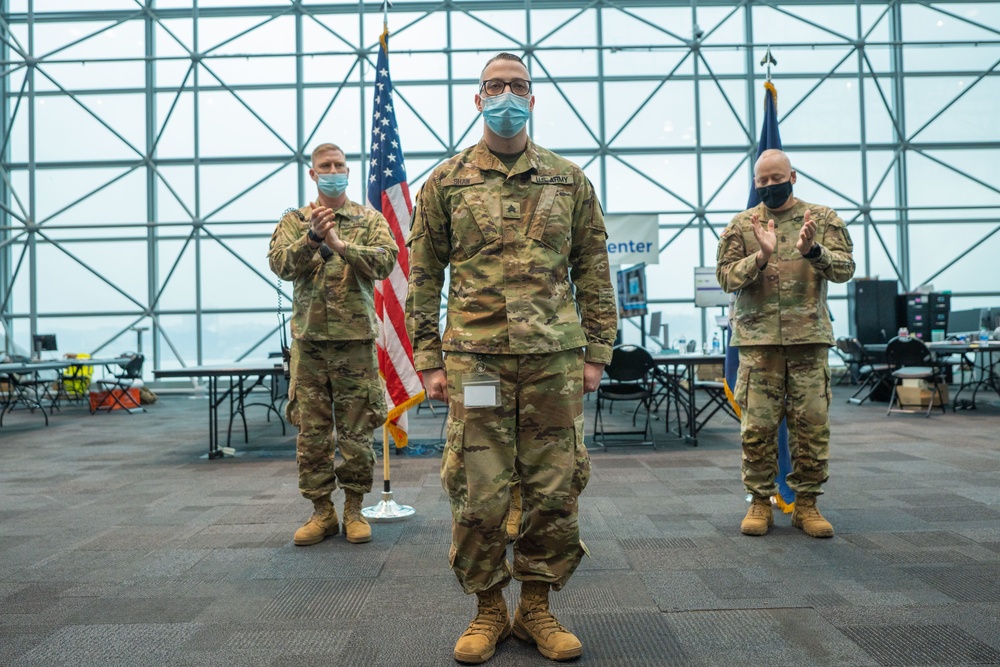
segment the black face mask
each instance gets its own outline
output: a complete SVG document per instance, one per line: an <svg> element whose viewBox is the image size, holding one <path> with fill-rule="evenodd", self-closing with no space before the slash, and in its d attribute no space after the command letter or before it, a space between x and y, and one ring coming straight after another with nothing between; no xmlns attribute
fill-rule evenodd
<svg viewBox="0 0 1000 667"><path fill-rule="evenodd" d="M792 193L792 184L790 180L785 182L763 187L757 187L756 191L760 199L768 208L773 210L779 208L788 200Z"/></svg>

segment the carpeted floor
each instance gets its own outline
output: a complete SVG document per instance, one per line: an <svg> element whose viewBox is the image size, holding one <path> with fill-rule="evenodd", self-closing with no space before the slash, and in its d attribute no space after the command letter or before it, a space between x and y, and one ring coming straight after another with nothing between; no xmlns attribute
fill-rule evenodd
<svg viewBox="0 0 1000 667"><path fill-rule="evenodd" d="M259 411L249 414L249 444L234 432L235 457L207 460L207 401L183 395L165 395L144 414L89 414L84 407L67 407L44 426L40 415L18 410L6 416L0 432L0 665L151 665L453 665L452 646L472 616L473 600L464 596L447 565L451 517L438 477L442 414L424 410L410 418L416 455L390 455L394 499L417 509L410 521L376 524L372 543L352 546L341 536L307 548L292 546L292 533L311 511L297 491L293 434ZM975 411L884 416L884 404L846 405L849 387L837 387L832 414L832 475L820 505L838 532L832 540L811 540L779 515L769 536L750 539L737 530L747 504L739 477L738 424L719 414L701 433L698 448L665 437L663 421L654 422L657 449L631 447L592 451L593 478L581 501L581 532L591 553L565 590L552 596L554 609L586 646L579 664L600 666L701 665L1000 665L1000 401L994 396ZM530 646L510 638L489 665L551 665ZM381 464L376 469L376 491L381 490ZM589 433L594 402L587 404ZM516 582L506 593L514 604ZM631 413L618 408L617 421Z"/></svg>

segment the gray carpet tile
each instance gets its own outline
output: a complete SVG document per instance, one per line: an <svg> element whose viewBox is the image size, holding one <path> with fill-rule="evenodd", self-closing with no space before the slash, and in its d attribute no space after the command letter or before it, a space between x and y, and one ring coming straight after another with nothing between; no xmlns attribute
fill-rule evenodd
<svg viewBox="0 0 1000 667"><path fill-rule="evenodd" d="M993 664L1000 663L1000 651L975 639L959 628L951 625L913 626L852 626L841 631L874 658L878 664L884 666Z"/></svg>
<svg viewBox="0 0 1000 667"><path fill-rule="evenodd" d="M259 619L292 619L309 618L320 619L357 618L374 583L374 579L314 579L289 582L283 590L267 605L260 609Z"/></svg>
<svg viewBox="0 0 1000 667"><path fill-rule="evenodd" d="M690 658L685 664L708 667L716 665L809 665L834 667L842 665L873 665L877 664L860 648L813 610L805 608L761 609L743 609L673 613L664 615L672 634L688 651Z"/></svg>
<svg viewBox="0 0 1000 667"><path fill-rule="evenodd" d="M205 400L166 395L144 415L89 415L84 407L55 414L49 427L22 410L7 415L0 439L0 665L142 666L453 665L452 646L473 616L476 598L463 594L447 563L451 532L450 502L440 487L438 456L390 456L396 500L417 510L409 521L374 526L373 542L351 546L341 535L309 547L295 547L290 538L312 509L297 491L293 434L251 412L249 443L234 432L235 457L207 460ZM553 610L586 644L579 665L769 665L1000 664L1000 467L997 463L1000 401L987 401L976 413L885 417L882 405L847 406L850 387L834 388L831 477L819 504L837 530L832 540L811 540L780 514L767 537L751 538L738 533L745 507L736 422L714 417L696 448L663 435L663 421L653 423L658 447L592 450L593 476L580 504L580 532L590 551L565 589L551 594ZM512 638L501 644L490 666L552 665L533 646ZM411 419L411 438L429 451L439 435L442 415ZM520 585L515 581L504 591L510 609L516 607ZM366 496L366 505L379 501L381 466L377 466L374 492ZM593 401L587 403L589 433Z"/></svg>

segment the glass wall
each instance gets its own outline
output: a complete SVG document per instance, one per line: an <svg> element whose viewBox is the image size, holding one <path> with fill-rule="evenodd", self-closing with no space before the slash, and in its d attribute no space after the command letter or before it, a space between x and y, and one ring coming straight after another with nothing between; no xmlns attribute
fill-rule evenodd
<svg viewBox="0 0 1000 667"><path fill-rule="evenodd" d="M783 143L799 172L798 197L835 207L851 227L859 276L896 277L906 289L929 283L952 292L954 309L1000 304L1000 287L990 260L1000 255L1000 75L1000 2L786 2L526 0L426 2L397 0L388 16L397 120L413 192L436 163L479 139L482 126L472 101L485 59L502 49L526 56L535 86L536 105L530 127L534 140L580 163L599 191L606 213L656 213L660 222L660 263L647 269L653 310L662 310L673 337L711 339L715 313L694 309L693 267L714 265L718 234L747 200L768 70L759 63L770 45ZM4 0L0 29L2 108L0 115L0 331L5 349L28 348L32 332L56 333L64 352L114 353L137 348L142 328L149 368L231 361L278 350L278 300L287 314L290 286L277 284L266 263L267 242L281 213L314 195L307 171L312 146L329 140L345 148L352 171L351 197L363 201L377 43L384 19L377 3L353 1L101 0ZM847 334L845 287L831 287L836 334ZM625 340L639 340L638 320L623 323Z"/></svg>

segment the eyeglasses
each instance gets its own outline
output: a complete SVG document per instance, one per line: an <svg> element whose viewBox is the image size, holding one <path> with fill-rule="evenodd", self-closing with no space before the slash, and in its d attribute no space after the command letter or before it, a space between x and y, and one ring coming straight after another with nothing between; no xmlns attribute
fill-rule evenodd
<svg viewBox="0 0 1000 667"><path fill-rule="evenodd" d="M480 87L480 92L484 91L491 96L501 95L508 86L513 94L521 97L526 96L531 92L532 82L520 78L516 78L509 81L505 81L501 79L491 79L483 81Z"/></svg>

